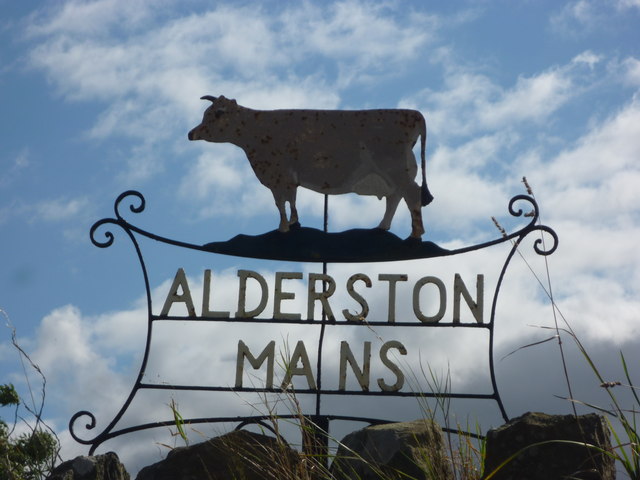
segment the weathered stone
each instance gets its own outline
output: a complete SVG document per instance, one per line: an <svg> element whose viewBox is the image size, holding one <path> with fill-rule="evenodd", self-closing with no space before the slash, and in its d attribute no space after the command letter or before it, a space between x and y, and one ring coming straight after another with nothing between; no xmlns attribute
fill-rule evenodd
<svg viewBox="0 0 640 480"><path fill-rule="evenodd" d="M342 440L331 468L332 474L338 479L350 479L357 478L362 480L379 479L413 478L417 480L436 478L440 480L453 479L450 464L446 454L441 428L435 423L425 419L410 422L392 423L367 427L348 435Z"/></svg>
<svg viewBox="0 0 640 480"><path fill-rule="evenodd" d="M242 430L238 430L192 446L177 448L169 452L166 459L141 470L135 480L230 480L234 479L255 480L293 478L290 472L295 472L299 457L297 453L286 445L272 437Z"/></svg>
<svg viewBox="0 0 640 480"><path fill-rule="evenodd" d="M80 456L68 461L64 462L55 468L46 480L130 480L130 476L114 452L109 452L103 455L93 456Z"/></svg>
<svg viewBox="0 0 640 480"><path fill-rule="evenodd" d="M493 480L558 480L566 478L590 480L615 480L615 468L613 459L585 446L556 442L525 448L536 443L559 440L566 440L589 444L607 450L611 448L608 425L602 416L591 414L576 417L572 415L549 415L541 413L527 413L488 433L486 445L485 476L489 474L508 458L522 449L526 449L500 469Z"/></svg>

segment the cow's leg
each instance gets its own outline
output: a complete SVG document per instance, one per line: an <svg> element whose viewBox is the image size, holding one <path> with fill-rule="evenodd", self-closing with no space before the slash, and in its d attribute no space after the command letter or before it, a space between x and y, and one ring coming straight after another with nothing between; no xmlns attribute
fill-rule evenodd
<svg viewBox="0 0 640 480"><path fill-rule="evenodd" d="M401 199L400 195L396 193L392 193L386 197L386 208L385 213L382 220L378 226L379 229L388 230L390 229L391 223L396 211L398 205Z"/></svg>
<svg viewBox="0 0 640 480"><path fill-rule="evenodd" d="M298 212L297 213L296 202L296 194L297 190L298 189L294 188L289 200L290 210L290 216L289 225L299 225Z"/></svg>
<svg viewBox="0 0 640 480"><path fill-rule="evenodd" d="M421 205L410 210L411 211L412 225L412 229L411 238L415 238L420 239L425 232L423 224L422 214L421 209Z"/></svg>
<svg viewBox="0 0 640 480"><path fill-rule="evenodd" d="M289 223L287 219L286 210L286 197L280 193L276 193L275 191L272 191L274 197L275 203L279 213L280 219L279 226L278 230L282 232L289 232Z"/></svg>
<svg viewBox="0 0 640 480"><path fill-rule="evenodd" d="M422 235L425 232L423 224L422 216L421 193L421 189L417 184L413 183L406 191L404 198L410 212L412 225L411 238L415 238L420 239Z"/></svg>

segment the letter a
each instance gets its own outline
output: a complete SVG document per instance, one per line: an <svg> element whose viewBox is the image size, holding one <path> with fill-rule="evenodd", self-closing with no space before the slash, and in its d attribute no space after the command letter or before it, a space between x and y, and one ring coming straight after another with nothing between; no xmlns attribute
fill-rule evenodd
<svg viewBox="0 0 640 480"><path fill-rule="evenodd" d="M196 317L196 314L192 297L189 288L185 273L183 268L179 268L177 272L161 312L161 316L165 316L169 314L171 307L174 303L185 303L189 317ZM179 287L182 291L182 294L178 294Z"/></svg>
<svg viewBox="0 0 640 480"><path fill-rule="evenodd" d="M285 366L286 370L286 374L281 386L282 390L288 388L291 382L293 376L299 376L301 375L306 377L309 389L314 390L316 389L315 381L311 370L309 358L303 341L298 341L289 361ZM302 366L298 366L298 362L302 362Z"/></svg>

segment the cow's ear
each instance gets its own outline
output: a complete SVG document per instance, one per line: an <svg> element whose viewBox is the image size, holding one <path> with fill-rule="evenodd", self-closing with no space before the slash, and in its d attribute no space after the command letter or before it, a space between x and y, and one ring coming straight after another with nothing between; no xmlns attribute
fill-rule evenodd
<svg viewBox="0 0 640 480"><path fill-rule="evenodd" d="M229 103L234 107L237 107L238 105L236 100L234 99L229 99Z"/></svg>

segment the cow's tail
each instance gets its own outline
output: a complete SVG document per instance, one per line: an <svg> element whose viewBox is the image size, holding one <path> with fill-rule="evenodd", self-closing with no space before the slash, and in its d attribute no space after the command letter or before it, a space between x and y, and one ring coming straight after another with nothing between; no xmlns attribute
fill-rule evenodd
<svg viewBox="0 0 640 480"><path fill-rule="evenodd" d="M421 205L425 206L429 204L433 201L434 197L430 192L427 185L426 176L426 157L425 159L426 141L427 133L426 122L423 116L421 114L421 130L420 134L421 138L421 163L422 175L421 198Z"/></svg>

